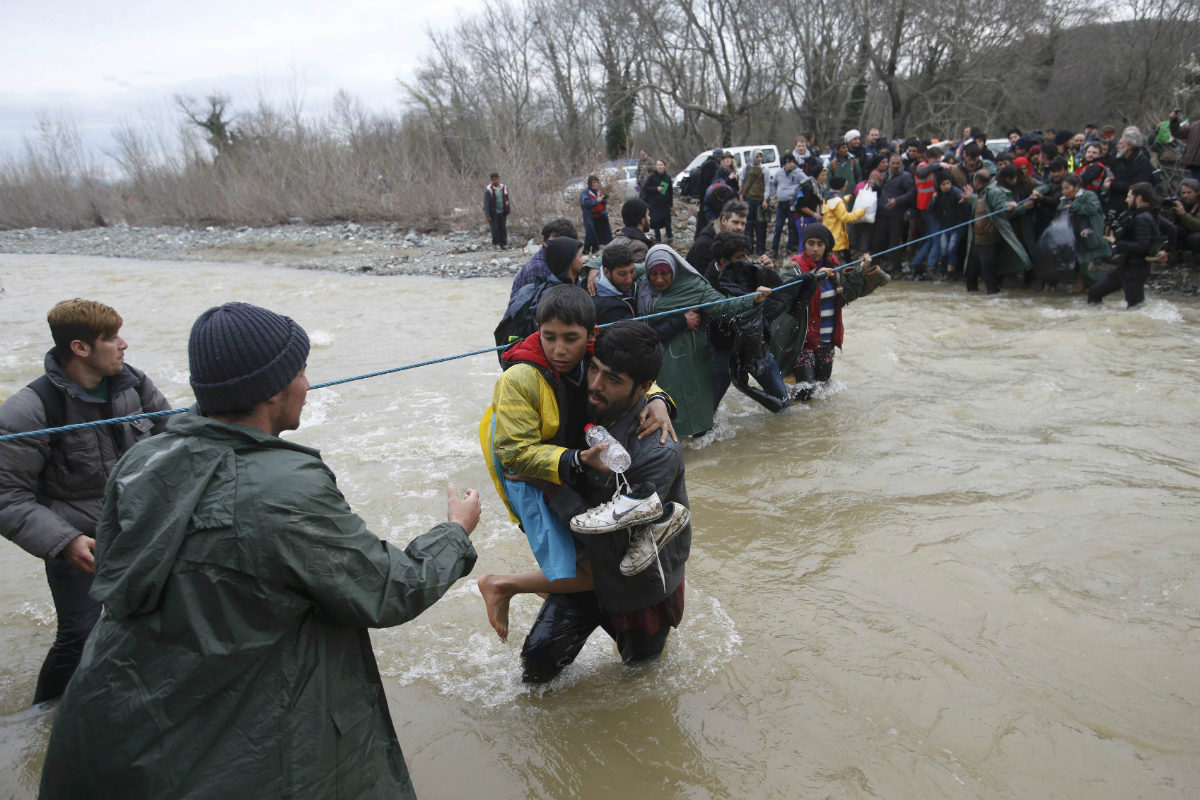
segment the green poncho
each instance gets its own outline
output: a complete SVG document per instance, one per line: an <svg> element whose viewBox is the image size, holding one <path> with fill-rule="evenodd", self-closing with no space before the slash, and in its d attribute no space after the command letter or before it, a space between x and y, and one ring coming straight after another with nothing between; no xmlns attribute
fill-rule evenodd
<svg viewBox="0 0 1200 800"><path fill-rule="evenodd" d="M680 436L694 435L712 428L714 411L711 350L704 322L694 330L684 330L664 344L664 360L657 381L677 405L677 415L674 421L675 429ZM670 286L662 294L656 291L645 276L640 278L637 292L639 316L661 312L686 309L694 305L727 299L677 253L667 245L656 245L648 251L645 266L648 273L656 263L666 263L671 267L674 277ZM753 305L753 298L747 297L704 308L699 312L703 317L726 321Z"/></svg>
<svg viewBox="0 0 1200 800"><path fill-rule="evenodd" d="M255 429L188 414L171 420L166 433L133 447L110 476L96 541L96 573L92 595L105 606L57 712L45 760L40 798L270 798L293 797L414 798L414 793L390 716L367 628L397 625L420 614L472 568L476 554L462 526L445 522L413 540L404 551L378 539L350 509L318 452Z"/></svg>

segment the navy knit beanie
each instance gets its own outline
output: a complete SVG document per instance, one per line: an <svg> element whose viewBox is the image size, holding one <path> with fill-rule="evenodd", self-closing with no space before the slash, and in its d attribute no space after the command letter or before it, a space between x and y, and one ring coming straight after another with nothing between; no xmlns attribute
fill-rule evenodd
<svg viewBox="0 0 1200 800"><path fill-rule="evenodd" d="M191 385L201 414L214 415L248 411L286 388L306 364L310 348L307 333L290 318L251 304L232 302L207 310L196 320L191 331L188 348Z"/></svg>

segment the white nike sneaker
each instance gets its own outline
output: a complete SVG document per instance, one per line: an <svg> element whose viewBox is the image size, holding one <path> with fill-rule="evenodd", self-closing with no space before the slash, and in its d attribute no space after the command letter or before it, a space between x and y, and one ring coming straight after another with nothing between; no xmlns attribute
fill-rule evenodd
<svg viewBox="0 0 1200 800"><path fill-rule="evenodd" d="M662 515L662 505L657 492L652 492L649 496L642 498L635 498L619 492L613 500L590 509L572 518L570 526L573 531L582 534L594 534L610 532L656 520Z"/></svg>
<svg viewBox="0 0 1200 800"><path fill-rule="evenodd" d="M656 523L645 525L633 532L627 551L620 565L620 572L627 577L637 575L656 562L659 553L690 521L690 511L680 503L667 503L665 518Z"/></svg>

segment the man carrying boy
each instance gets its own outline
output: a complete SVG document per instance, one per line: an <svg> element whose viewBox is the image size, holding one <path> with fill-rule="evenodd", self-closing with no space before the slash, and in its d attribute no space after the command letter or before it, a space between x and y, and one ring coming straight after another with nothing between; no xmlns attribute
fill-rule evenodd
<svg viewBox="0 0 1200 800"><path fill-rule="evenodd" d="M0 533L44 561L58 622L55 641L42 666L35 689L34 704L59 698L79 664L84 645L101 612L100 604L88 596L93 583L95 536L105 483L119 457L135 443L163 430L165 418L116 424L53 435L18 439L0 444ZM76 299L58 303L47 316L55 346L45 355L45 375L9 398L0 409L0 433L6 434L170 409L168 403L146 375L123 361L127 343L118 335L123 321L114 309L98 302Z"/></svg>
<svg viewBox="0 0 1200 800"><path fill-rule="evenodd" d="M621 530L581 537L594 582L594 591L548 595L522 648L523 680L528 683L547 683L576 658L591 633L599 626L614 639L623 662L632 664L656 659L663 651L671 628L680 623L684 606L684 566L690 552L691 530L688 520L683 453L678 441L664 437L638 435L638 427L663 359L663 349L655 331L643 322L622 321L600 333L586 373L589 419L603 425L629 453L633 462L625 477L633 484L655 485L664 505L663 522L650 526L654 534L640 548L631 544L629 531ZM613 475L588 469L573 486L561 486L550 499L550 507L564 518L581 513L612 495ZM630 561L658 566L630 575Z"/></svg>
<svg viewBox="0 0 1200 800"><path fill-rule="evenodd" d="M504 352L505 370L495 385L491 404L481 420L479 431L482 450L497 491L509 511L512 521L521 525L542 571L507 575L485 575L478 581L490 622L502 640L507 638L508 602L514 594L534 592L567 592L590 591L593 584L585 566L577 564L576 546L568 528L547 506L547 499L567 484L578 480L587 468L608 472L600 457L604 446L588 447L584 437L588 399L588 363L596 336L595 305L585 290L575 286L554 286L546 292L538 306L538 331ZM642 404L640 436L661 430L660 440L671 434L669 398L655 389L652 402Z"/></svg>

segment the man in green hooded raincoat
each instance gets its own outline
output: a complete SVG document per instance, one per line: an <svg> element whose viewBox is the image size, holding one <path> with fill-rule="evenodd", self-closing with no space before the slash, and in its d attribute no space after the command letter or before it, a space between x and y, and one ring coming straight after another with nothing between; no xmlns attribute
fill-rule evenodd
<svg viewBox="0 0 1200 800"><path fill-rule="evenodd" d="M1023 272L1032 269L1032 263L1024 246L1009 219L1019 207L1008 190L998 185L987 169L981 169L974 174L973 183L975 188L974 221L968 228L967 268L964 274L967 292L977 291L979 278L982 273L987 294L998 293L1004 276Z"/></svg>
<svg viewBox="0 0 1200 800"><path fill-rule="evenodd" d="M107 485L96 538L94 596L105 608L57 711L42 775L41 798L406 798L415 796L391 719L367 628L397 625L420 614L472 568L476 555L468 536L479 519L479 498L471 489L462 500L450 486L449 521L414 539L403 551L377 538L351 510L317 451L279 438L278 433L297 428L309 383L303 374L310 344L304 330L291 319L249 304L229 303L201 314L190 335L189 360L197 407L171 420L165 433L134 446L116 467Z"/></svg>

